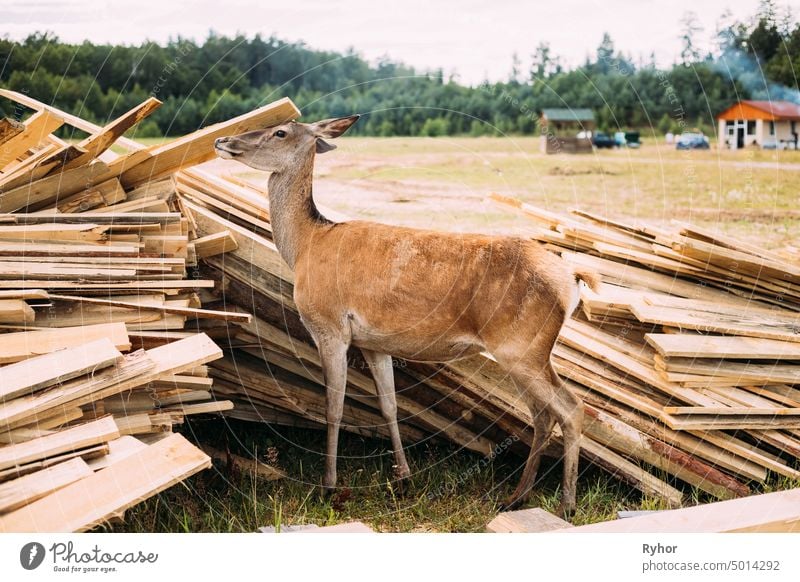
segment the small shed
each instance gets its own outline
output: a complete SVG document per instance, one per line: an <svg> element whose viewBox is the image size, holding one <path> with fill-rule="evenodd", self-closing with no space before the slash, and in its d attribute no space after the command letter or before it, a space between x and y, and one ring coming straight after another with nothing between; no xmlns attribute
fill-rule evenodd
<svg viewBox="0 0 800 582"><path fill-rule="evenodd" d="M595 127L595 119L592 110L587 108L548 108L542 110L540 121L541 139L541 151L548 154L563 153L590 153L592 149L591 135Z"/></svg>
<svg viewBox="0 0 800 582"><path fill-rule="evenodd" d="M742 100L726 109L717 116L719 127L719 148L739 149L753 145L758 147L770 149L798 149L798 123L800 119L800 105L787 101L768 101Z"/></svg>

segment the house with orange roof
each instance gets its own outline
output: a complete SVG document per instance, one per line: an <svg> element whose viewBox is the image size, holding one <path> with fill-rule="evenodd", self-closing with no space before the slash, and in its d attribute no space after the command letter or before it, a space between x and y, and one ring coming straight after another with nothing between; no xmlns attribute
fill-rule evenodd
<svg viewBox="0 0 800 582"><path fill-rule="evenodd" d="M719 127L718 135L720 148L737 149L752 146L770 149L798 149L798 131L800 131L800 105L787 101L770 101L742 100L726 109L717 116Z"/></svg>

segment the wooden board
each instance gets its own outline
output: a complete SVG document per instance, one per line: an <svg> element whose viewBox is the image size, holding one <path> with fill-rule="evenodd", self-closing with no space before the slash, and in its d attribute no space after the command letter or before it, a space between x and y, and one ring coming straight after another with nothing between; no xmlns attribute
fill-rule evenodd
<svg viewBox="0 0 800 582"><path fill-rule="evenodd" d="M62 349L0 368L0 402L7 401L19 395L36 391L58 383L64 382L83 374L103 369L122 360L123 356L108 337L103 338L73 347Z"/></svg>
<svg viewBox="0 0 800 582"><path fill-rule="evenodd" d="M692 358L769 359L767 360L800 360L800 343L739 336L726 336L682 334L646 334L646 341L664 357L669 358L679 357Z"/></svg>
<svg viewBox="0 0 800 582"><path fill-rule="evenodd" d="M800 324L800 315L768 318L762 316L744 315L738 317L681 309L649 306L643 302L632 305L632 311L639 321L643 322L699 331L771 339L794 342L800 342L800 335L797 331Z"/></svg>
<svg viewBox="0 0 800 582"><path fill-rule="evenodd" d="M120 436L118 428L112 417L106 417L98 420L62 430L46 436L22 443L10 445L0 448L0 470L17 466L65 453L107 442Z"/></svg>
<svg viewBox="0 0 800 582"><path fill-rule="evenodd" d="M566 529L558 531L565 533L710 533L735 532L747 533L776 532L800 532L800 488L785 491L702 505L694 507L659 512L644 516L606 522Z"/></svg>
<svg viewBox="0 0 800 582"><path fill-rule="evenodd" d="M573 527L570 523L540 508L533 508L516 511L501 512L486 526L486 531L490 533L537 533L565 529Z"/></svg>
<svg viewBox="0 0 800 582"><path fill-rule="evenodd" d="M0 170L30 149L44 142L49 134L54 131L64 123L64 119L49 111L41 111L33 114L26 122L24 130L13 137L4 142L0 154ZM2 198L0 198L0 205L2 205Z"/></svg>
<svg viewBox="0 0 800 582"><path fill-rule="evenodd" d="M91 164L59 172L28 184L24 184L3 193L0 197L0 212L14 212L24 208L38 209L40 206L55 202L61 197L65 198L114 177L104 162L96 161Z"/></svg>
<svg viewBox="0 0 800 582"><path fill-rule="evenodd" d="M28 303L21 299L0 299L0 324L5 324L12 323L21 324L32 323L35 318L35 313Z"/></svg>
<svg viewBox="0 0 800 582"><path fill-rule="evenodd" d="M86 531L115 517L139 502L210 466L209 457L179 434L174 434L162 440L56 492L0 518L0 532L73 532Z"/></svg>
<svg viewBox="0 0 800 582"><path fill-rule="evenodd" d="M93 471L82 458L78 457L62 462L37 472L26 475L0 485L0 514L7 513L39 499L69 484L91 475Z"/></svg>
<svg viewBox="0 0 800 582"><path fill-rule="evenodd" d="M77 346L103 338L107 338L119 351L126 351L130 349L130 343L124 323L113 323L55 329L41 329L12 333L0 334L0 364L11 363L60 350Z"/></svg>
<svg viewBox="0 0 800 582"><path fill-rule="evenodd" d="M24 131L25 125L18 121L8 118L2 118L0 121L0 146L4 143Z"/></svg>
<svg viewBox="0 0 800 582"><path fill-rule="evenodd" d="M156 110L163 103L154 97L149 97L144 102L125 113L82 141L78 145L87 152L83 155L64 165L65 169L71 169L87 163L106 150L129 129Z"/></svg>
<svg viewBox="0 0 800 582"><path fill-rule="evenodd" d="M217 233L198 238L193 241L196 255L198 259L202 259L238 249L238 245L230 230L224 230Z"/></svg>

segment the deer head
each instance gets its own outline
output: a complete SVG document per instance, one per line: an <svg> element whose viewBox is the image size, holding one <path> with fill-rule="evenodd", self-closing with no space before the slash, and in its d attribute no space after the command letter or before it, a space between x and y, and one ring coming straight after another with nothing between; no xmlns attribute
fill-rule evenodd
<svg viewBox="0 0 800 582"><path fill-rule="evenodd" d="M309 124L290 122L262 130L251 131L239 135L220 138L215 141L215 149L218 155L225 159L234 159L255 169L279 173L297 165L298 160L302 159L313 150L317 153L324 153L337 147L324 140L339 137L360 118L358 114L347 117L328 119Z"/></svg>

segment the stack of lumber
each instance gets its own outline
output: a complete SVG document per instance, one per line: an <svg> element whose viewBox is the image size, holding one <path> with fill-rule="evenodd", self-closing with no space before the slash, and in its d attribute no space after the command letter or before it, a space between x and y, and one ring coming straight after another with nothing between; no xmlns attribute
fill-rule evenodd
<svg viewBox="0 0 800 582"><path fill-rule="evenodd" d="M0 165L0 359L7 369L106 339L105 351L130 352L104 361L105 368L69 370L54 364L60 379L21 381L3 397L2 451L99 421L114 422L120 435L150 443L187 414L213 412L251 421L319 429L325 425L325 389L318 355L293 303L293 274L280 257L272 239L267 193L232 176L221 176L198 164L214 157L213 139L285 121L300 114L288 99L160 146L148 148L119 135L158 105L148 102L102 128L2 89L0 94L38 111L25 122L0 125L1 139L16 144ZM599 292L582 289L582 307L565 327L555 353L556 368L585 403L586 419L581 445L582 457L669 506L681 506L689 486L713 498L741 497L776 475L797 480L800 454L800 267L777 255L723 235L686 224L660 227L611 221L585 212L557 214L494 195L495 202L531 218L530 236L573 263L599 272L605 280ZM408 448L444 439L481 455L525 455L531 439L530 414L509 378L490 357L483 355L442 365L396 361L395 377L401 434ZM357 349L351 351L343 429L364 436L388 437L372 378ZM222 348L225 357L192 362L181 369L100 386L117 369L207 336ZM90 135L77 145L66 145L50 133L64 122ZM58 410L25 406L53 393ZM71 445L71 452L115 441L113 430L102 443ZM555 428L550 454L559 455L560 433ZM83 386L74 399L61 393L73 384ZM125 151L119 154L107 149L112 142ZM105 515L125 510L121 503ZM116 466L109 462L96 476Z"/></svg>
<svg viewBox="0 0 800 582"><path fill-rule="evenodd" d="M230 121L208 127L165 145L145 148L121 135L161 105L152 98L101 128L17 93L0 89L0 95L35 111L26 121L0 120L0 531L72 531L88 529L121 516L127 508L210 465L210 457L172 430L189 415L216 413L231 409L232 401L214 397L207 363L224 355L212 338L226 334L228 323L250 323L248 313L205 308L215 281L199 277L198 260L232 250L236 241L227 233L197 238L176 197L175 171L212 159L215 138L288 120L300 113L285 99ZM68 144L52 133L66 123L88 135L76 144ZM281 476L267 466L257 466L259 475ZM109 149L115 144L125 151L121 154Z"/></svg>

